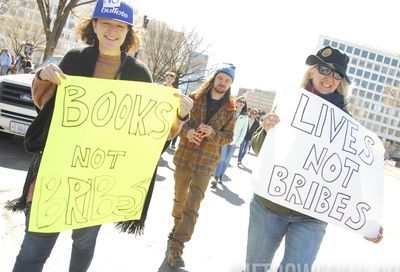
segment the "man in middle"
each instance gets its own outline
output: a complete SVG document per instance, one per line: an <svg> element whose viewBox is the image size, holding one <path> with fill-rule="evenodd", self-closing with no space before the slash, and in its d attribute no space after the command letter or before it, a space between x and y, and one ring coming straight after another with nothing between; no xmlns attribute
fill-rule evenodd
<svg viewBox="0 0 400 272"><path fill-rule="evenodd" d="M235 107L231 100L231 87L235 74L235 65L225 64L216 70L213 76L201 85L195 92L190 95L194 102L190 120L184 124L180 133L181 140L173 160L176 167L174 175L175 183L175 195L172 215L174 219L174 226L169 236L170 240L168 258L168 264L172 267L185 267L182 255L185 243L191 239L198 215L200 204L204 197L210 179L219 159L221 146L232 143L235 120Z"/></svg>

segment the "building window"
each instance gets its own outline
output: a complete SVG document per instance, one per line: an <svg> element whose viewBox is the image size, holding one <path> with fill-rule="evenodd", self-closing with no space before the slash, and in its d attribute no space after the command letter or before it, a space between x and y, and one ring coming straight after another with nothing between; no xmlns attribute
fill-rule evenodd
<svg viewBox="0 0 400 272"><path fill-rule="evenodd" d="M366 89L368 86L368 82L364 80L362 80L361 84L361 88L362 87Z"/></svg>
<svg viewBox="0 0 400 272"><path fill-rule="evenodd" d="M376 54L372 52L371 51L368 57L370 60L375 60Z"/></svg>
<svg viewBox="0 0 400 272"><path fill-rule="evenodd" d="M361 51L359 48L354 48L354 55L355 55L359 56Z"/></svg>
<svg viewBox="0 0 400 272"><path fill-rule="evenodd" d="M364 60L360 60L359 63L360 68L361 67L365 67L365 61Z"/></svg>
<svg viewBox="0 0 400 272"><path fill-rule="evenodd" d="M390 124L391 126L395 126L396 124L396 120L395 119L391 119Z"/></svg>
<svg viewBox="0 0 400 272"><path fill-rule="evenodd" d="M388 68L384 66L382 66L381 73L386 74L387 74L388 70Z"/></svg>
<svg viewBox="0 0 400 272"><path fill-rule="evenodd" d="M394 129L390 128L388 130L388 134L390 135L394 135Z"/></svg>
<svg viewBox="0 0 400 272"><path fill-rule="evenodd" d="M357 95L358 89L357 88L353 88L352 90L352 94L355 95Z"/></svg>
<svg viewBox="0 0 400 272"><path fill-rule="evenodd" d="M351 60L351 64L356 65L357 65L357 63L358 59L356 58L352 58Z"/></svg>
<svg viewBox="0 0 400 272"><path fill-rule="evenodd" d="M377 85L376 88L376 92L381 93L382 93L383 89L383 86L381 85Z"/></svg>
<svg viewBox="0 0 400 272"><path fill-rule="evenodd" d="M344 51L345 49L345 45L341 43L339 45L339 50Z"/></svg>
<svg viewBox="0 0 400 272"><path fill-rule="evenodd" d="M371 93L373 92L367 92L366 97L366 99L372 99L373 94Z"/></svg>
<svg viewBox="0 0 400 272"><path fill-rule="evenodd" d="M328 46L330 44L330 40L326 39L324 39L323 44L323 46Z"/></svg>
<svg viewBox="0 0 400 272"><path fill-rule="evenodd" d="M368 85L368 89L374 91L376 86L376 84L375 83L371 83L371 81Z"/></svg>
<svg viewBox="0 0 400 272"><path fill-rule="evenodd" d="M367 129L371 129L372 127L372 123L368 122L366 122L366 127Z"/></svg>
<svg viewBox="0 0 400 272"><path fill-rule="evenodd" d="M351 46L347 46L346 50L346 54L347 53L351 54L353 51L353 47Z"/></svg>
<svg viewBox="0 0 400 272"><path fill-rule="evenodd" d="M364 71L364 78L369 79L370 77L371 73L367 71Z"/></svg>
<svg viewBox="0 0 400 272"><path fill-rule="evenodd" d="M380 129L380 131L381 133L386 134L387 130L387 127L383 127L383 125Z"/></svg>
<svg viewBox="0 0 400 272"><path fill-rule="evenodd" d="M365 92L366 94L365 90L359 90L358 96L363 97L365 97Z"/></svg>
<svg viewBox="0 0 400 272"><path fill-rule="evenodd" d="M368 51L364 50L362 50L362 54L360 55L364 58L367 58L368 56Z"/></svg>
<svg viewBox="0 0 400 272"><path fill-rule="evenodd" d="M374 124L372 130L376 132L380 131L379 130L379 124Z"/></svg>
<svg viewBox="0 0 400 272"><path fill-rule="evenodd" d="M398 60L394 59L392 59L391 64L391 66L397 67L398 63Z"/></svg>
<svg viewBox="0 0 400 272"><path fill-rule="evenodd" d="M387 78L386 83L386 84L391 85L392 85L393 81L393 79L391 78Z"/></svg>
<svg viewBox="0 0 400 272"><path fill-rule="evenodd" d="M379 62L382 62L383 60L383 56L381 55L377 55L377 59L375 59Z"/></svg>
<svg viewBox="0 0 400 272"><path fill-rule="evenodd" d="M374 73L372 73L371 78L371 80L375 80L376 81L378 77L378 75Z"/></svg>
<svg viewBox="0 0 400 272"><path fill-rule="evenodd" d="M374 69L375 71L379 72L381 67L379 66L381 65L375 64Z"/></svg>
<svg viewBox="0 0 400 272"><path fill-rule="evenodd" d="M365 108L369 108L370 106L370 102L366 101L365 100L363 107Z"/></svg>
<svg viewBox="0 0 400 272"><path fill-rule="evenodd" d="M371 113L368 114L368 119L373 120L374 120L375 116L375 114Z"/></svg>
<svg viewBox="0 0 400 272"><path fill-rule="evenodd" d="M371 62L367 62L366 68L370 69L371 71L373 68L373 64Z"/></svg>
<svg viewBox="0 0 400 272"><path fill-rule="evenodd" d="M361 77L363 73L363 70L361 69L357 69L356 74L356 75Z"/></svg>
<svg viewBox="0 0 400 272"><path fill-rule="evenodd" d="M349 69L349 73L352 74L356 73L355 72L355 67L350 67Z"/></svg>
<svg viewBox="0 0 400 272"><path fill-rule="evenodd" d="M360 84L360 79L356 78L354 80L354 84L355 86L359 86Z"/></svg>
<svg viewBox="0 0 400 272"><path fill-rule="evenodd" d="M386 77L382 76L379 77L379 82L384 83L385 83Z"/></svg>
<svg viewBox="0 0 400 272"><path fill-rule="evenodd" d="M374 101L379 102L380 100L380 95L379 94L375 94L374 97Z"/></svg>
<svg viewBox="0 0 400 272"><path fill-rule="evenodd" d="M389 69L389 73L387 73L391 76L394 76L395 74L395 69L391 68Z"/></svg>
<svg viewBox="0 0 400 272"><path fill-rule="evenodd" d="M384 58L384 63L388 65L390 64L391 60L391 58L387 57Z"/></svg>
<svg viewBox="0 0 400 272"><path fill-rule="evenodd" d="M395 134L396 137L400 137L400 131L396 131Z"/></svg>
<svg viewBox="0 0 400 272"><path fill-rule="evenodd" d="M333 40L331 45L333 48L337 48L338 44L338 43L334 41Z"/></svg>

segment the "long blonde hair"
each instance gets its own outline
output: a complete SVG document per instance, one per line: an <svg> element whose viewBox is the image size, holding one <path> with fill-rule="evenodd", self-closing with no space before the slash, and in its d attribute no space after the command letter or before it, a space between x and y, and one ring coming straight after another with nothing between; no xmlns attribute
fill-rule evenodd
<svg viewBox="0 0 400 272"><path fill-rule="evenodd" d="M305 88L305 87L312 78L312 72L317 69L318 65L313 65L308 68L305 73L302 81L300 87ZM340 82L338 87L337 90L339 93L345 97L348 97L348 88L350 84L343 78Z"/></svg>

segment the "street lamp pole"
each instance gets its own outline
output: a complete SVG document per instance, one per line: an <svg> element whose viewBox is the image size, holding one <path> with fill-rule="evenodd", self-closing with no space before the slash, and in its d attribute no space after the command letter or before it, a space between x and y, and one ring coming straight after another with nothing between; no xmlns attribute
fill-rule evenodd
<svg viewBox="0 0 400 272"><path fill-rule="evenodd" d="M145 32L147 28L149 21L148 16L146 15L143 16L142 28L144 31ZM134 55L135 58L137 58L139 52L139 48L138 50Z"/></svg>

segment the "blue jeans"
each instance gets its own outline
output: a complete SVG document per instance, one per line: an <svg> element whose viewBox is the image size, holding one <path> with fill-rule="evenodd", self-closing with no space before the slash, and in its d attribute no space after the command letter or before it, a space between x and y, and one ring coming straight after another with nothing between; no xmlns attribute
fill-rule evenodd
<svg viewBox="0 0 400 272"><path fill-rule="evenodd" d="M277 213L266 208L257 198L253 197L250 206L250 216L248 234L246 261L246 272L265 272L270 268L274 255L285 235L285 245L284 256L278 271L283 272L289 271L294 272L309 272L314 261L325 233L326 223L311 217L304 215L300 215Z"/></svg>
<svg viewBox="0 0 400 272"><path fill-rule="evenodd" d="M241 144L239 148L238 161L239 162L241 162L245 155L248 149L251 144L251 140L248 140L244 139Z"/></svg>
<svg viewBox="0 0 400 272"><path fill-rule="evenodd" d="M26 227L24 240L23 240L19 254L14 265L13 272L38 272L43 270L43 267L53 248L60 233L37 233L28 231L30 209L29 207L26 216ZM101 225L73 230L72 235L73 242L69 270L71 272L86 272L89 267L93 257L96 243L96 239Z"/></svg>
<svg viewBox="0 0 400 272"><path fill-rule="evenodd" d="M232 145L223 145L221 149L221 155L218 164L214 173L214 177L223 177L226 170L229 164L231 158L234 152L237 147Z"/></svg>

